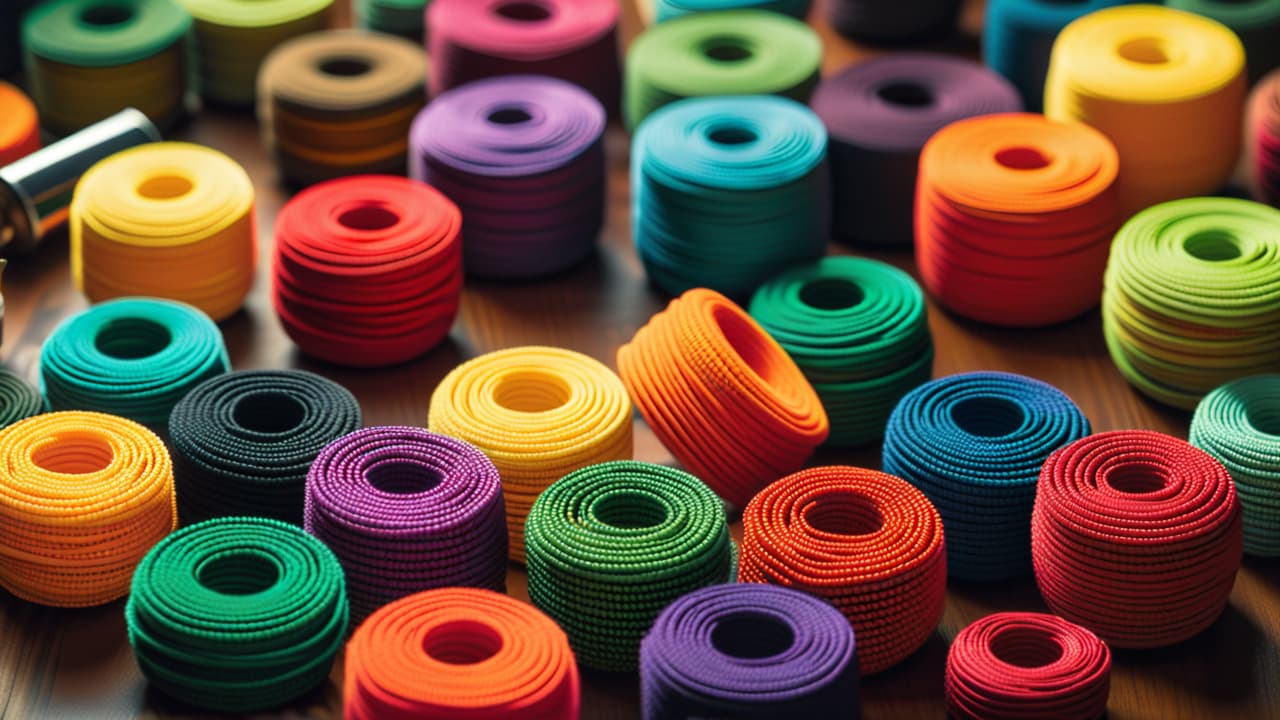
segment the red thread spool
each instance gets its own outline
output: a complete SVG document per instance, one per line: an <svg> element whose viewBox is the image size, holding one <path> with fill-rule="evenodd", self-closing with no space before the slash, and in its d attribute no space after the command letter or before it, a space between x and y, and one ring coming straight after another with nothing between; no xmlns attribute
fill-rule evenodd
<svg viewBox="0 0 1280 720"><path fill-rule="evenodd" d="M341 365L375 367L407 361L432 349L446 336L456 315L462 283L460 231L461 217L458 207L433 188L417 181L392 176L357 176L321 183L295 196L280 212L277 219L273 291L274 306L287 333L306 354Z"/></svg>

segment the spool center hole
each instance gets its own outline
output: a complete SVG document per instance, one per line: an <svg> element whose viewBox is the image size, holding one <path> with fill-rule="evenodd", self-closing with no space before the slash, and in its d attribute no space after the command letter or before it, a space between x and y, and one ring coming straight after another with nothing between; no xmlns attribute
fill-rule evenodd
<svg viewBox="0 0 1280 720"><path fill-rule="evenodd" d="M1020 668L1033 669L1048 665L1060 659L1063 654L1063 647L1054 637L1036 629L1028 628L1011 628L996 634L990 641L990 649L993 655L1001 661Z"/></svg>
<svg viewBox="0 0 1280 720"><path fill-rule="evenodd" d="M537 22L547 20L551 15L550 10L541 4L529 2L514 2L498 6L494 11L499 15L508 19L523 22Z"/></svg>
<svg viewBox="0 0 1280 720"><path fill-rule="evenodd" d="M812 527L823 532L841 535L863 535L875 533L883 527L884 523L883 515L873 500L861 494L850 492L828 494L819 501L812 504L805 510L805 518Z"/></svg>
<svg viewBox="0 0 1280 720"><path fill-rule="evenodd" d="M181 176L172 175L168 176L160 176L149 178L141 183L136 190L137 194L145 198L155 200L168 200L184 196L192 190L194 186L191 180Z"/></svg>
<svg viewBox="0 0 1280 720"><path fill-rule="evenodd" d="M658 525L667 520L667 510L657 499L649 495L637 492L618 492L600 498L594 505L592 512L597 520L613 527L628 529L637 529Z"/></svg>
<svg viewBox="0 0 1280 720"><path fill-rule="evenodd" d="M68 434L59 436L53 441L38 446L31 456L31 461L39 467L52 472L67 474L85 474L97 472L105 469L110 465L114 457L114 452L109 444L99 437L82 434Z"/></svg>
<svg viewBox="0 0 1280 720"><path fill-rule="evenodd" d="M384 207L377 205L366 205L341 212L337 219L340 224L353 230L374 231L388 228L398 223L400 219L396 213Z"/></svg>
<svg viewBox="0 0 1280 720"><path fill-rule="evenodd" d="M737 126L722 126L710 129L707 134L708 139L718 144L725 145L744 145L756 142L758 138L757 134L749 128Z"/></svg>
<svg viewBox="0 0 1280 720"><path fill-rule="evenodd" d="M487 116L487 120L492 123L506 125L518 124L527 122L532 119L532 115L525 110L520 108L501 108L491 113Z"/></svg>
<svg viewBox="0 0 1280 720"><path fill-rule="evenodd" d="M791 648L795 641L794 633L791 628L770 614L743 612L729 615L717 622L711 633L710 640L715 649L728 656L744 659L760 659L776 656Z"/></svg>
<svg viewBox="0 0 1280 720"><path fill-rule="evenodd" d="M1166 51L1165 43L1162 39L1154 37L1142 37L1129 40L1121 44L1117 49L1117 53L1126 60L1139 64L1154 65L1168 63L1170 59Z"/></svg>
<svg viewBox="0 0 1280 720"><path fill-rule="evenodd" d="M550 411L560 407L567 403L571 396L571 389L560 377L542 370L532 369L502 378L494 392L494 401L502 407L512 411L534 413Z"/></svg>
<svg viewBox="0 0 1280 720"><path fill-rule="evenodd" d="M811 307L824 310L841 310L851 308L859 304L866 297L858 285L843 279L830 278L817 280L804 284L799 293L799 297L802 302Z"/></svg>
<svg viewBox="0 0 1280 720"><path fill-rule="evenodd" d="M1034 170L1046 167L1051 163L1050 158L1038 149L1027 147L1009 147L998 151L995 155L996 162L1007 168L1017 170Z"/></svg>
<svg viewBox="0 0 1280 720"><path fill-rule="evenodd" d="M877 89L876 94L880 99L890 104L906 107L924 107L934 104L934 96L931 90L927 87L918 83L905 81L900 81L887 84Z"/></svg>
<svg viewBox="0 0 1280 720"><path fill-rule="evenodd" d="M302 424L305 414L305 408L295 398L276 392L266 392L243 397L236 403L232 411L232 420L241 427L254 432L273 434L289 431Z"/></svg>
<svg viewBox="0 0 1280 720"><path fill-rule="evenodd" d="M749 43L746 39L732 36L721 36L707 39L703 46L703 52L706 57L721 62L739 62L750 58L753 54Z"/></svg>
<svg viewBox="0 0 1280 720"><path fill-rule="evenodd" d="M728 343L739 357L762 379L771 386L776 387L782 384L785 365L784 358L778 358L761 336L762 332L740 316L723 306L717 306L713 309L712 317Z"/></svg>
<svg viewBox="0 0 1280 720"><path fill-rule="evenodd" d="M443 623L429 630L423 640L423 648L427 655L440 662L455 665L473 665L495 656L503 647L502 638L491 628L478 622L463 620L457 620Z"/></svg>
<svg viewBox="0 0 1280 720"><path fill-rule="evenodd" d="M1211 262L1217 262L1239 258L1242 253L1236 238L1227 232L1210 230L1193 234L1184 240L1184 248L1187 253L1201 260Z"/></svg>
<svg viewBox="0 0 1280 720"><path fill-rule="evenodd" d="M1246 407L1246 421L1258 432L1270 435L1280 436L1280 398L1273 396L1266 396L1249 403Z"/></svg>
<svg viewBox="0 0 1280 720"><path fill-rule="evenodd" d="M110 320L100 328L94 339L96 349L103 354L116 359L133 360L145 358L159 353L170 345L172 338L167 328L154 321L143 318L124 317Z"/></svg>
<svg viewBox="0 0 1280 720"><path fill-rule="evenodd" d="M973 397L964 399L952 406L951 412L953 420L960 429L969 434L984 437L1001 437L1011 434L1022 426L1026 418L1025 411L1018 405L1006 399L997 397Z"/></svg>
<svg viewBox="0 0 1280 720"><path fill-rule="evenodd" d="M85 24L94 26L103 27L118 25L131 21L134 17L134 12L131 7L119 5L104 4L88 7L81 12L80 19Z"/></svg>
<svg viewBox="0 0 1280 720"><path fill-rule="evenodd" d="M353 77L367 74L373 67L364 59L349 58L333 58L320 63L319 68L323 73L333 76L342 77Z"/></svg>
<svg viewBox="0 0 1280 720"><path fill-rule="evenodd" d="M225 595L247 595L259 593L269 589L279 581L279 567L269 558L257 552L241 551L231 551L215 556L201 565L196 572L198 582L206 588Z"/></svg>
<svg viewBox="0 0 1280 720"><path fill-rule="evenodd" d="M1119 468L1107 474L1105 481L1111 488L1122 493L1140 495L1159 491L1166 487L1167 481L1166 477L1154 466L1144 463L1137 463Z"/></svg>
<svg viewBox="0 0 1280 720"><path fill-rule="evenodd" d="M415 494L430 491L442 482L443 476L437 469L422 463L399 458L374 461L364 471L366 479L375 489L392 494Z"/></svg>

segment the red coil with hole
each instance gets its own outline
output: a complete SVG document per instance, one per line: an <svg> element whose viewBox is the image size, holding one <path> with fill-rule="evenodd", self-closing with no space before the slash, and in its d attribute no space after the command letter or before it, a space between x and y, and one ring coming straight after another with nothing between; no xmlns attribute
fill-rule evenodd
<svg viewBox="0 0 1280 720"><path fill-rule="evenodd" d="M946 577L945 548L941 516L924 494L900 478L878 471L846 466L828 466L803 470L771 483L750 501L743 513L743 538L740 549L739 581L784 585L826 598L846 616L854 628L862 674L878 673L902 661L924 644L934 631L944 609Z"/></svg>
<svg viewBox="0 0 1280 720"><path fill-rule="evenodd" d="M429 351L447 335L457 312L462 282L460 231L462 217L457 207L434 188L417 181L392 176L357 176L321 183L295 196L280 212L277 219L273 291L274 306L288 335L307 354L341 365L374 367L400 363Z"/></svg>
<svg viewBox="0 0 1280 720"><path fill-rule="evenodd" d="M1064 618L1089 628L1112 646L1129 648L1162 647L1186 640L1211 625L1225 608L1242 555L1243 539L1240 505L1228 472L1212 456L1180 439L1148 430L1123 430L1096 434L1069 444L1052 454L1042 467L1032 519L1032 555L1037 583L1048 606Z"/></svg>
<svg viewBox="0 0 1280 720"><path fill-rule="evenodd" d="M950 648L946 665L945 690L949 715L960 720L1093 720L1105 713L1110 687L1111 657L1109 647L1090 631L1054 615L1025 612L1008 612L989 615L970 624L956 636Z"/></svg>

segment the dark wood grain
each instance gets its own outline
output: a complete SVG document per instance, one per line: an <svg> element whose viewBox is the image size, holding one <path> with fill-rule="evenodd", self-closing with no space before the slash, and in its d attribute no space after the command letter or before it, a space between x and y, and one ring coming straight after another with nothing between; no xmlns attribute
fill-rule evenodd
<svg viewBox="0 0 1280 720"><path fill-rule="evenodd" d="M587 262L550 280L526 284L468 283L459 320L447 342L423 358L394 368L366 371L323 365L300 355L284 335L267 298L272 222L287 196L261 146L251 116L207 111L190 122L176 136L223 150L242 162L256 182L261 243L258 281L243 311L221 324L236 369L302 367L346 384L361 401L367 424L425 424L429 394L445 373L460 361L491 350L534 342L576 349L615 367L614 353L667 299L647 285L628 238L627 137L616 128L609 131L609 213L599 252ZM1248 559L1239 574L1227 613L1204 634L1175 647L1157 651L1116 653L1109 715L1110 719L1280 718L1280 565ZM137 670L125 638L121 602L93 609L71 611L41 608L0 593L0 718L160 718L201 717L149 690ZM1074 398L1098 430L1147 427L1186 437L1188 415L1149 403L1128 387L1105 354L1097 311L1056 327L1029 331L989 328L953 317L930 304L930 321L937 348L934 376L983 369L1017 371L1053 383ZM997 610L1044 609L1032 579L992 585L953 584L938 632L920 651L891 671L863 681L864 718L942 718L942 681L947 643L966 623ZM51 240L34 256L14 259L3 280L7 307L5 342L0 354L5 365L34 380L40 344L58 320L87 305L70 284L65 236ZM584 718L636 718L638 713L635 676L588 674L584 689ZM340 718L339 663L329 683L292 707L260 717ZM963 17L964 31L940 49L970 55L976 52L982 6L970 3ZM818 19L813 17L827 44L827 72L868 53L833 35ZM636 422L636 457L667 463L672 459L642 423ZM842 462L879 467L878 447L852 452L820 452L813 463ZM873 256L911 270L910 252L872 252ZM509 580L511 594L527 598L522 571L512 568ZM628 6L623 36L633 38L638 26L634 9ZM344 5L336 22L349 17Z"/></svg>

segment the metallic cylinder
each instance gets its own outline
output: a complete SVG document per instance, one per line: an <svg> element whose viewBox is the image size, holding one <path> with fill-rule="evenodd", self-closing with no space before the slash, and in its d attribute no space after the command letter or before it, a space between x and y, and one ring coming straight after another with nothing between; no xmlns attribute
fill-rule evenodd
<svg viewBox="0 0 1280 720"><path fill-rule="evenodd" d="M51 232L66 221L74 188L81 175L97 162L115 153L134 146L161 140L160 133L143 113L133 108L127 108L0 169L0 251L9 254L30 252Z"/></svg>

